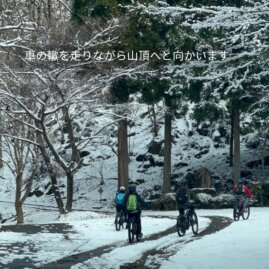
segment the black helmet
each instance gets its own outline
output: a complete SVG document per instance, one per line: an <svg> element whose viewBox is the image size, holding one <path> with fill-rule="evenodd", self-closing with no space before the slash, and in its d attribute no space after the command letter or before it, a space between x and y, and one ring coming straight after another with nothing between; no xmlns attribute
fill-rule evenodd
<svg viewBox="0 0 269 269"><path fill-rule="evenodd" d="M176 185L178 186L176 187L186 187L187 186L187 182L186 179L181 179L179 182L178 180Z"/></svg>
<svg viewBox="0 0 269 269"><path fill-rule="evenodd" d="M136 191L136 186L132 184L132 185L129 186L129 192L131 193L135 193Z"/></svg>

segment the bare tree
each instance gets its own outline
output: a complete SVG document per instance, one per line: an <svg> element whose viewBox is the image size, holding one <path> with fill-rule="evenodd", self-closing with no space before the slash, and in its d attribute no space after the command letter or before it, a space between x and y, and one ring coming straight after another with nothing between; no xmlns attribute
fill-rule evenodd
<svg viewBox="0 0 269 269"><path fill-rule="evenodd" d="M172 130L172 113L170 108L167 108L167 110L165 113L165 130L164 139L165 137L164 146L164 161L163 180L163 192L164 194L170 192L171 190L171 156L172 138L171 134Z"/></svg>
<svg viewBox="0 0 269 269"><path fill-rule="evenodd" d="M28 142L35 140L35 135L30 128L15 119L11 119L5 124L4 141L4 150L7 154L11 163L6 160L3 160L10 169L14 176L16 183L15 208L16 209L17 223L24 223L23 204L29 195L32 187L33 182L37 174L39 155L37 146Z"/></svg>

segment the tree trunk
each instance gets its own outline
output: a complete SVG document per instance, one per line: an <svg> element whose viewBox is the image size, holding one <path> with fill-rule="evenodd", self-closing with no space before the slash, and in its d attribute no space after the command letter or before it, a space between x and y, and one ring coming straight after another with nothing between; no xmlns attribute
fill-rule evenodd
<svg viewBox="0 0 269 269"><path fill-rule="evenodd" d="M125 186L126 189L128 189L129 178L128 173L128 146L127 127L127 119L123 119L119 121L118 134L118 188L121 186Z"/></svg>
<svg viewBox="0 0 269 269"><path fill-rule="evenodd" d="M42 4L38 4L37 9L37 23L39 27L41 23L42 12L41 5Z"/></svg>
<svg viewBox="0 0 269 269"><path fill-rule="evenodd" d="M75 140L74 134L72 121L69 114L68 109L66 106L62 108L64 109L63 110L65 122L68 134L69 142L71 146L72 152L72 161L79 163L80 159L80 155L76 145Z"/></svg>
<svg viewBox="0 0 269 269"><path fill-rule="evenodd" d="M69 141L72 151L72 161L78 163L80 162L80 153L77 147L75 139L73 125L72 120L69 114L69 109L67 105L66 105L62 107L62 110L64 117L65 126L67 130ZM65 101L65 96L64 94L58 86L57 84L54 84L50 86L52 86L52 90L56 90L60 96L62 100L63 104L66 100Z"/></svg>
<svg viewBox="0 0 269 269"><path fill-rule="evenodd" d="M4 167L3 166L3 160L1 159L3 159L2 144L2 135L0 135L0 168ZM0 126L2 126L2 116L0 113Z"/></svg>
<svg viewBox="0 0 269 269"><path fill-rule="evenodd" d="M153 130L153 134L155 138L158 134L158 128L156 115L155 108L155 104L153 103L151 108L152 114L152 118Z"/></svg>
<svg viewBox="0 0 269 269"><path fill-rule="evenodd" d="M47 167L50 177L52 186L52 190L54 194L55 200L60 214L64 214L66 213L65 211L63 202L58 184L57 178L52 165L50 161L50 159L44 147L44 145L42 145L41 148L41 153Z"/></svg>
<svg viewBox="0 0 269 269"><path fill-rule="evenodd" d="M3 161L2 158L3 160L2 146L2 135L0 135L0 168L4 167L3 166Z"/></svg>
<svg viewBox="0 0 269 269"><path fill-rule="evenodd" d="M69 171L71 172L66 174L67 178L67 195L66 210L69 212L73 211L72 210L73 194L73 175L71 171Z"/></svg>
<svg viewBox="0 0 269 269"><path fill-rule="evenodd" d="M17 224L21 224L24 223L24 216L22 207L22 203L19 201L17 202L16 200L15 204L16 216L17 220Z"/></svg>
<svg viewBox="0 0 269 269"><path fill-rule="evenodd" d="M230 167L233 167L233 151L234 139L233 141L234 135L234 107L232 107L231 118L231 127L230 142L230 150L229 157L230 155L229 159L230 157L229 161Z"/></svg>
<svg viewBox="0 0 269 269"><path fill-rule="evenodd" d="M57 151L54 147L48 136L44 121L44 112L43 110L42 115L40 125L42 129L42 132L44 140L47 144L53 155L56 161L61 167L64 171L66 175L67 181L68 186L66 187L68 188L67 193L67 202L68 202L66 206L69 210L70 212L72 209L72 204L73 196L70 197L70 195L73 195L73 174L71 177L70 174L72 174L72 166L71 168L67 166L67 165L61 158Z"/></svg>
<svg viewBox="0 0 269 269"><path fill-rule="evenodd" d="M36 133L37 139L37 143L40 144L40 148L41 154L47 167L51 182L52 186L52 190L54 195L57 206L60 214L64 214L66 213L65 211L63 202L59 188L57 180L57 177L55 173L48 154L45 148L44 141L43 143L43 138L41 133L37 131ZM36 122L35 124L39 129L40 124Z"/></svg>
<svg viewBox="0 0 269 269"><path fill-rule="evenodd" d="M233 168L233 178L234 184L238 184L240 177L240 108L239 101L237 100L234 105L234 149Z"/></svg>
<svg viewBox="0 0 269 269"><path fill-rule="evenodd" d="M51 24L51 20L52 16L51 15L52 5L51 0L48 0L47 4L48 10L48 22L50 26Z"/></svg>
<svg viewBox="0 0 269 269"><path fill-rule="evenodd" d="M165 120L164 149L164 163L163 182L163 192L164 194L170 192L171 190L171 140L172 120L172 114L170 108L169 110L165 112Z"/></svg>
<svg viewBox="0 0 269 269"><path fill-rule="evenodd" d="M22 204L20 200L21 198L22 180L22 174L18 174L16 177L16 189L15 206L17 220L17 224L25 223L24 222L24 218L23 213Z"/></svg>
<svg viewBox="0 0 269 269"><path fill-rule="evenodd" d="M65 121L68 132L68 136L69 140L72 150L72 161L76 163L79 163L80 161L80 154L78 149L76 145L73 127L72 121L69 114L68 109L66 106L63 109L65 117ZM68 212L72 211L73 195L73 181L74 179L72 171L70 169L70 172L66 172L67 182L67 198L66 209Z"/></svg>
<svg viewBox="0 0 269 269"><path fill-rule="evenodd" d="M265 134L262 147L261 152L262 168L262 180L263 182L266 178L265 167L265 156L267 141L268 134L269 133Z"/></svg>

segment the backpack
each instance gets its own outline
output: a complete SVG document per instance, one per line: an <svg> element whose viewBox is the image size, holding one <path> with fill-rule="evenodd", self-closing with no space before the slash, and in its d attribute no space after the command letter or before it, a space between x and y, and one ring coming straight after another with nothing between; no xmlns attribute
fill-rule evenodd
<svg viewBox="0 0 269 269"><path fill-rule="evenodd" d="M188 194L185 188L180 188L179 190L178 188L176 195L176 199L179 204L184 204L188 202L189 198L188 199Z"/></svg>
<svg viewBox="0 0 269 269"><path fill-rule="evenodd" d="M124 201L125 195L124 193L118 193L116 197L116 204L119 205L123 205Z"/></svg>
<svg viewBox="0 0 269 269"><path fill-rule="evenodd" d="M243 184L241 183L239 183L236 188L236 193L239 194L243 194L244 193Z"/></svg>
<svg viewBox="0 0 269 269"><path fill-rule="evenodd" d="M137 199L136 195L132 194L130 194L128 198L127 205L127 210L130 211L136 211L137 209Z"/></svg>

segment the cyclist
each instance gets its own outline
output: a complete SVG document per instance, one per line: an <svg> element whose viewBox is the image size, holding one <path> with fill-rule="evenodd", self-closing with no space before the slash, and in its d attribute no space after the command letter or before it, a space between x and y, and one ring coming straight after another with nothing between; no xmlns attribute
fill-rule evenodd
<svg viewBox="0 0 269 269"><path fill-rule="evenodd" d="M125 219L126 221L126 212L124 203L126 194L125 193L125 187L123 186L122 185L116 195L115 199L116 209L117 213L121 211L125 212L124 213Z"/></svg>
<svg viewBox="0 0 269 269"><path fill-rule="evenodd" d="M247 182L248 184L247 180L243 179L240 179L238 183L233 186L233 190L232 190L234 194L240 196L239 203L239 205L241 205L245 206L246 204L246 197L250 198L254 195L253 194L249 188L248 189Z"/></svg>
<svg viewBox="0 0 269 269"><path fill-rule="evenodd" d="M138 194L136 191L136 186L132 184L132 185L129 186L129 192L126 196L125 203L125 207L127 211L128 215L128 220L130 217L130 215L134 216L137 223L138 235L140 239L142 238L143 234L142 235L141 218L141 206L145 204L143 200Z"/></svg>
<svg viewBox="0 0 269 269"><path fill-rule="evenodd" d="M177 181L175 192L176 190L176 197L177 207L179 211L180 218L180 222L183 223L185 218L184 215L185 215L185 211L189 204L190 199L189 192L186 180L182 180L178 182Z"/></svg>

